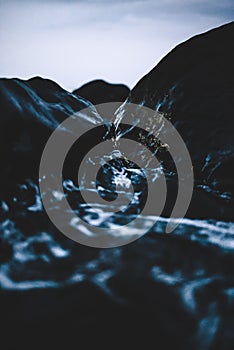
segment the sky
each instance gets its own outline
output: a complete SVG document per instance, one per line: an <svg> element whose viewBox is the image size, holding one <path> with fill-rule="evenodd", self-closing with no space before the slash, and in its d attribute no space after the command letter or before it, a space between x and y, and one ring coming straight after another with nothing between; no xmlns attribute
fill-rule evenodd
<svg viewBox="0 0 234 350"><path fill-rule="evenodd" d="M40 76L54 80L67 90L72 90L93 79L102 79L114 83L123 83L132 88L139 79L149 71L170 51L178 44L195 35L234 20L234 0L114 0L0 0L0 45L1 49L0 62L0 77L16 77L27 79L33 76Z"/></svg>

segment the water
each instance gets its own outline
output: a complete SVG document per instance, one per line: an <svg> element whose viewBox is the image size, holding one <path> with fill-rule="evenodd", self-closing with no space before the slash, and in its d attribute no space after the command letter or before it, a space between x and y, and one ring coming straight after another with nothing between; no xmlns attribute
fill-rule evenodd
<svg viewBox="0 0 234 350"><path fill-rule="evenodd" d="M120 227L119 234L127 237L132 235L141 239L126 246L110 249L95 249L82 246L68 239L57 230L48 219L43 207L37 182L30 178L6 191L2 198L0 210L0 238L2 247L0 277L3 310L7 291L13 296L23 292L30 293L30 300L37 300L36 291L54 291L75 289L80 297L71 297L71 305L63 301L71 314L82 322L83 316L74 316L72 309L74 302L77 308L87 306L92 298L98 298L100 307L105 311L109 302L121 308L130 307L140 313L144 310L148 317L156 317L160 319L161 326L172 338L183 333L184 327L180 325L180 316L186 323L191 324L187 338L199 349L219 348L223 341L229 344L233 341L232 334L234 299L234 222L221 220L209 219L185 218L171 235L164 232L169 220L167 216L142 215L135 211L139 206L141 200L143 175L139 169L133 167L130 169L117 163L109 163L108 167L104 169L101 178L108 181L97 185L84 176L80 186L88 193L98 192L103 200L121 195L123 214L113 215L119 202L105 201L99 203L93 202L92 206L77 200L79 189L70 179L65 179L63 185L66 194L56 191L51 192L51 211L59 211L61 201L69 197L78 216L77 220L70 221L70 225L87 236L92 236L93 231L87 229L80 217L88 223L101 227L113 228ZM50 319L56 311L62 318L64 305L57 298L57 294L53 294L55 299L45 297L43 305L32 302L32 307L27 307L27 298L13 309L6 302L9 320L14 313L14 319L28 322L32 319ZM152 168L149 163L146 176L149 181L156 182L162 173L162 168ZM224 194L198 183L195 188L203 190L209 195L232 200ZM108 155L86 159L89 164L104 164L112 158ZM124 224L136 214L139 218L138 225L126 228ZM132 202L133 213L125 210ZM96 312L88 310L88 314L93 318ZM167 176L173 178L174 172L168 172ZM67 213L63 212L64 221L67 217ZM116 143L115 152L120 152ZM132 190L135 185L134 197ZM142 238L142 232L147 232Z"/></svg>

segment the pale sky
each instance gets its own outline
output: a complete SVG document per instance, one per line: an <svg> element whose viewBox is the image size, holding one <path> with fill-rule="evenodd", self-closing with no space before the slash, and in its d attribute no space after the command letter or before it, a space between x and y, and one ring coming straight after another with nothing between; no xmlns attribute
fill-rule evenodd
<svg viewBox="0 0 234 350"><path fill-rule="evenodd" d="M234 19L234 0L228 0L125 0L119 0L113 1L101 0L0 0L0 45L1 49L0 62L0 77L17 77L26 79L36 75L52 79L68 90L72 90L93 79L104 79L110 82L119 83L124 83L131 87L145 74L155 66L173 47L192 36L231 21Z"/></svg>

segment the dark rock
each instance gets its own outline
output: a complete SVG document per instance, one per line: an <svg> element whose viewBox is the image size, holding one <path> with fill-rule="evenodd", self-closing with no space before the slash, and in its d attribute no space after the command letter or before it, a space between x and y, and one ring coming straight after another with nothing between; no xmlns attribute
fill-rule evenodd
<svg viewBox="0 0 234 350"><path fill-rule="evenodd" d="M128 87L126 85L122 84L115 84L107 83L106 81L102 80L95 80L81 86L81 87L73 91L73 95L74 94L84 97L87 100L91 101L94 105L109 102L121 102L125 101L128 96L130 91Z"/></svg>
<svg viewBox="0 0 234 350"><path fill-rule="evenodd" d="M40 157L44 146L48 138L52 132L61 122L74 113L91 105L91 103L63 89L57 84L50 80L37 77L25 81L18 79L0 79L0 104L1 108L0 121L0 161L2 165L1 176L13 177L21 173L27 176L37 173ZM93 116L94 120L100 118L93 107Z"/></svg>
<svg viewBox="0 0 234 350"><path fill-rule="evenodd" d="M174 124L186 143L190 152L196 174L196 179L218 191L233 197L234 180L233 173L234 166L233 162L234 146L234 120L233 116L234 104L234 22L232 22L203 34L198 35L179 45L163 58L157 66L139 81L130 93L129 102L145 105L157 111L163 112Z"/></svg>
<svg viewBox="0 0 234 350"><path fill-rule="evenodd" d="M74 90L73 93L86 99L90 101L95 105L101 104L109 102L119 102L119 105L126 100L130 92L129 88L125 85L121 84L114 84L108 83L103 80L95 80L81 86L79 89ZM110 117L102 114L107 111L99 111L98 106L97 109L103 117ZM115 112L116 106L113 105L113 109L109 112L113 114Z"/></svg>

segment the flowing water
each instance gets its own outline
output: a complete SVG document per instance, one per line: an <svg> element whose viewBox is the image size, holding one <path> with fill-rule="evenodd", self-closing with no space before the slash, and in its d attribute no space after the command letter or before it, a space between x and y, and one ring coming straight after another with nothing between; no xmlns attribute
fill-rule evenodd
<svg viewBox="0 0 234 350"><path fill-rule="evenodd" d="M2 248L1 255L0 282L3 295L4 291L16 293L26 291L32 293L36 290L57 290L74 286L79 289L85 285L96 293L97 288L102 297L103 306L106 300L110 300L117 305L130 305L134 309L159 315L165 318L162 328L172 334L171 326L180 329L177 315L184 315L185 322L190 319L194 321L189 337L199 349L208 349L223 344L225 350L233 340L232 334L234 299L234 222L210 219L185 218L171 234L165 234L165 228L170 218L152 215L139 215L138 227L124 227L127 219L139 214L136 210L141 202L143 174L136 168L129 169L119 163L108 163L108 167L103 169L102 178L110 179L107 186L100 182L97 188L100 196L105 199L109 196L121 195L123 199L123 212L113 216L116 207L114 202L93 203L91 208L86 202L81 203L77 200L79 189L71 179L65 179L63 184L66 194L56 191L51 194L51 211L59 210L60 205L64 198L70 198L78 218L68 224L88 236L93 234L79 217L92 225L109 228L119 226L119 234L129 236L141 237L142 232L148 232L134 243L121 247L109 249L95 249L82 246L70 240L60 233L49 220L44 210L37 182L29 178L7 190L2 197L0 212L0 237ZM23 305L14 307L14 318L28 320L39 312L36 306L27 309L27 301ZM161 168L155 169L148 165L147 180L154 182L161 176ZM80 187L88 193L96 192L96 184L83 177ZM109 154L90 159L86 162L102 164L111 159ZM40 317L49 318L54 312L55 305L47 304ZM81 296L75 301L78 306L89 302ZM126 203L131 202L132 211L126 213ZM132 184L136 186L133 200L131 188ZM170 300L174 300L176 307L170 308ZM212 190L203 189L212 196ZM120 152L116 143L115 152ZM68 215L64 211L64 221ZM10 318L13 311L9 311Z"/></svg>

